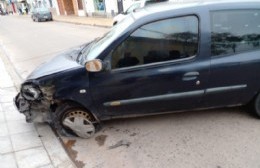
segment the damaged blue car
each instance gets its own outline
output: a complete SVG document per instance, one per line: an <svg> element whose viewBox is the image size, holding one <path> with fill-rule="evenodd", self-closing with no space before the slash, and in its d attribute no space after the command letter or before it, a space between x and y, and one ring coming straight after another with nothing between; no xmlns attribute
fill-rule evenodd
<svg viewBox="0 0 260 168"><path fill-rule="evenodd" d="M150 6L132 13L103 36L88 43L59 55L49 62L38 67L35 71L31 73L21 86L20 92L15 98L15 103L19 111L25 115L28 122L51 122L59 132L66 135L71 134L84 138L89 138L98 130L101 121L117 118L129 117L214 108L236 106L251 104L256 115L260 117L260 3L256 1L211 1L207 2L177 4L168 2Z"/></svg>

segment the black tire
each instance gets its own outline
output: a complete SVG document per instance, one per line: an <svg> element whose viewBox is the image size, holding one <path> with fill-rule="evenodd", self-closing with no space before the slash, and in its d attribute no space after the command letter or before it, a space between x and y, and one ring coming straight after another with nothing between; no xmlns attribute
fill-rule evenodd
<svg viewBox="0 0 260 168"><path fill-rule="evenodd" d="M258 118L260 118L260 92L255 99L254 104L254 111Z"/></svg>
<svg viewBox="0 0 260 168"><path fill-rule="evenodd" d="M59 134L63 135L64 136L76 136L84 138L91 138L89 137L85 137L81 136L68 127L66 127L63 123L63 122L67 116L78 111L83 112L84 112L89 115L88 121L92 121L90 122L94 124L95 130L93 134L94 135L95 131L96 133L99 127L99 123L96 120L91 113L84 108L75 103L66 103L61 105L56 109L56 110L53 116L53 126L55 127Z"/></svg>

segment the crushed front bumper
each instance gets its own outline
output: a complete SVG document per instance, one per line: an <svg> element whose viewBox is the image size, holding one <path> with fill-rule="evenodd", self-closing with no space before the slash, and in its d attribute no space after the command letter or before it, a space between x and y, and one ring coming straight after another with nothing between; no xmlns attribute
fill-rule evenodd
<svg viewBox="0 0 260 168"><path fill-rule="evenodd" d="M26 122L32 122L31 115L29 109L30 111L30 106L29 102L22 97L20 93L18 93L16 97L14 99L14 104L19 112L24 114L26 117Z"/></svg>
<svg viewBox="0 0 260 168"><path fill-rule="evenodd" d="M49 116L49 110L48 105L45 104L40 101L29 101L24 98L19 92L16 97L14 99L14 104L19 112L25 115L26 119L26 122L30 123L31 122L48 122L50 117Z"/></svg>

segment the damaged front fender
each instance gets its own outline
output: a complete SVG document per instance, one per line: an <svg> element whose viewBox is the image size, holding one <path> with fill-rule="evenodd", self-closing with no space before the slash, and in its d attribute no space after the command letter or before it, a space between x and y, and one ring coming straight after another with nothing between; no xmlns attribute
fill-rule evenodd
<svg viewBox="0 0 260 168"><path fill-rule="evenodd" d="M41 93L41 97L40 97L35 100L28 100L28 98L22 95L25 95L21 93L20 93L15 97L14 102L19 112L23 113L26 117L26 122L51 122L50 111L50 107L53 102L52 98L54 87L42 87L44 88L40 88L42 95Z"/></svg>

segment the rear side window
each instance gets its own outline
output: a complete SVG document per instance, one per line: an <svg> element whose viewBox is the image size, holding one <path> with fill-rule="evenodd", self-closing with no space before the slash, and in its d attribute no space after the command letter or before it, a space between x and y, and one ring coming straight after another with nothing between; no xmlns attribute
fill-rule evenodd
<svg viewBox="0 0 260 168"><path fill-rule="evenodd" d="M260 10L231 10L229 11L217 11L211 12L211 55L214 56L235 54L240 52L249 51L253 50L260 49Z"/></svg>
<svg viewBox="0 0 260 168"><path fill-rule="evenodd" d="M196 55L198 48L198 18L195 16L187 16L183 17L161 20L147 24L139 28L135 31L123 42L113 51L111 60L113 69L118 68L130 67L140 65L161 62L176 60L191 57Z"/></svg>

